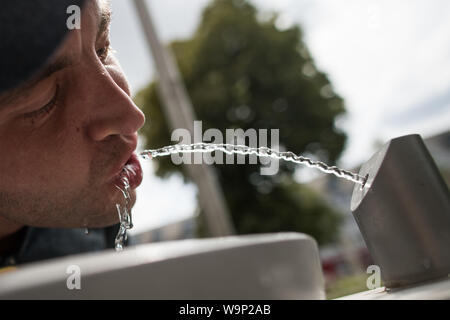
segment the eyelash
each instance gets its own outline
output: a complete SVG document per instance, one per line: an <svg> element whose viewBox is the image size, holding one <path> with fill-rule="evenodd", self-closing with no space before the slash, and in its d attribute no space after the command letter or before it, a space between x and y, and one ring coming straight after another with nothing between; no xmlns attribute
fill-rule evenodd
<svg viewBox="0 0 450 320"><path fill-rule="evenodd" d="M105 46L102 48L96 51L97 55L102 62L103 63L105 62L108 56L111 49L109 42L107 42Z"/></svg>
<svg viewBox="0 0 450 320"><path fill-rule="evenodd" d="M33 122L32 123L41 116L45 114L49 114L52 110L57 104L58 100L59 86L58 84L56 87L55 93L51 100L45 105L41 108L35 111L28 113L24 115L25 119L29 119Z"/></svg>

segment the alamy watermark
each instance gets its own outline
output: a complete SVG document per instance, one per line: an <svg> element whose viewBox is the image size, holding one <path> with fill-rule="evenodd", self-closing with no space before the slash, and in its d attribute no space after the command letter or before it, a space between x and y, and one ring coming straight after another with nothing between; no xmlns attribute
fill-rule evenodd
<svg viewBox="0 0 450 320"><path fill-rule="evenodd" d="M380 287L381 285L381 276L380 267L377 265L371 265L367 267L366 273L371 274L368 278L366 282L366 285L369 290L376 289Z"/></svg>
<svg viewBox="0 0 450 320"><path fill-rule="evenodd" d="M67 7L66 12L69 16L66 20L66 25L69 30L80 29L81 27L81 10L79 6L75 5L71 5Z"/></svg>
<svg viewBox="0 0 450 320"><path fill-rule="evenodd" d="M70 275L67 278L66 283L67 289L72 290L80 290L81 288L81 268L77 265L69 265L66 270L66 273Z"/></svg>
<svg viewBox="0 0 450 320"><path fill-rule="evenodd" d="M202 121L194 121L193 132L193 138L189 129L179 128L174 130L171 135L171 141L177 142L181 144L187 144L205 142L219 144L225 143L237 145L245 145L253 148L266 147L276 150L279 148L279 129L255 129L251 128L244 131L242 128L225 130L225 137L219 129L213 128L208 129L203 133ZM253 154L247 156L239 154L226 154L215 151L215 153L197 153L171 154L171 160L175 165L188 164L246 164L246 157L248 157L248 164L258 164L258 160L261 165L260 171L261 175L275 175L279 169L279 160L266 157L259 157ZM269 134L270 136L270 146L269 143Z"/></svg>

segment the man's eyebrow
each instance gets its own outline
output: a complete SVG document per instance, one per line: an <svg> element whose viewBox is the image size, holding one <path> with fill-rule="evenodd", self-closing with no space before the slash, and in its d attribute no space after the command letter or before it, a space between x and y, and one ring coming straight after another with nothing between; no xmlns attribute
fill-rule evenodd
<svg viewBox="0 0 450 320"><path fill-rule="evenodd" d="M110 6L109 1L101 1L100 15L98 31L97 36L97 38L99 38L105 33L108 31L111 20L111 15L112 15Z"/></svg>
<svg viewBox="0 0 450 320"><path fill-rule="evenodd" d="M35 84L49 77L53 74L72 65L73 64L72 60L71 60L66 57L60 57L62 58L58 58L53 62L44 67L42 71L38 73L38 76L31 81Z"/></svg>
<svg viewBox="0 0 450 320"><path fill-rule="evenodd" d="M66 57L60 57L45 66L39 71L37 75L33 76L32 78L21 85L19 87L15 88L8 92L0 94L0 106L10 103L18 99L18 98L40 82L48 78L55 73L72 65L73 64L72 60L71 60Z"/></svg>

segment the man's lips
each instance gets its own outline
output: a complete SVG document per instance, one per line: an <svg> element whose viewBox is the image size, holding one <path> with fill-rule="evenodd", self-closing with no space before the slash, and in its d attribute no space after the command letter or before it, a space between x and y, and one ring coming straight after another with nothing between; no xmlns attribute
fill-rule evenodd
<svg viewBox="0 0 450 320"><path fill-rule="evenodd" d="M115 177L115 181L116 185L122 187L123 185L122 179L125 177L127 178L131 189L135 189L137 187L141 184L143 178L142 169L139 161L137 155L133 153L127 161L120 171Z"/></svg>

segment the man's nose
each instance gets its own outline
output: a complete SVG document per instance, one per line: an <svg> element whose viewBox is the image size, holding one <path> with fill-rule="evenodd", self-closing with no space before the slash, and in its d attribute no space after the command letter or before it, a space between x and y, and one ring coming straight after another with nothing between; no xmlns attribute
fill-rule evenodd
<svg viewBox="0 0 450 320"><path fill-rule="evenodd" d="M93 108L89 122L88 132L91 138L96 141L101 141L113 135L134 136L143 125L145 121L145 117L143 113L134 103L127 92L113 80L105 74L102 82L96 85L96 90L92 91L96 102L92 107ZM127 85L125 90L129 91Z"/></svg>

